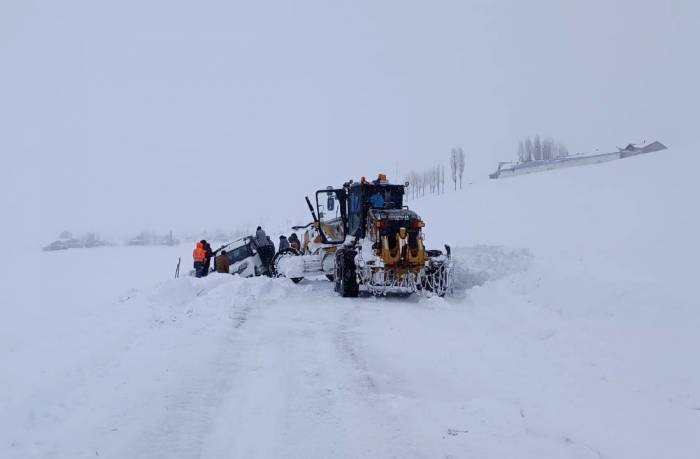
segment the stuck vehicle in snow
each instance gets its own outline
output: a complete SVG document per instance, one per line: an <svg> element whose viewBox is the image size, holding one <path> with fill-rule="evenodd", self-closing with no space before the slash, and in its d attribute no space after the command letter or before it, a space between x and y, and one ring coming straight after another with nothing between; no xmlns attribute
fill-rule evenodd
<svg viewBox="0 0 700 459"><path fill-rule="evenodd" d="M266 274L267 270L260 257L257 245L253 236L246 236L223 246L216 250L215 254L224 249L227 251L224 255L220 254L216 255L214 261L215 266L216 257L224 256L228 258L229 264L229 273L233 274L237 274L243 277L251 277Z"/></svg>
<svg viewBox="0 0 700 459"><path fill-rule="evenodd" d="M268 267L263 263L259 253L259 249L255 241L255 236L246 236L224 245L214 251L214 255L211 266L210 272L214 272L217 258L223 256L228 257L229 271L230 274L237 274L243 277L251 277L270 274ZM178 266L176 270L176 278L179 274L179 268L180 262L178 262ZM195 276L195 270L189 270L190 276ZM225 254L220 253L223 249L227 250Z"/></svg>
<svg viewBox="0 0 700 459"><path fill-rule="evenodd" d="M410 294L416 292L429 292L443 297L451 288L452 266L450 247L446 245L444 254L441 250L426 250L423 244L423 231L424 223L418 214L403 204L406 184L390 184L385 175L380 174L376 180L368 181L363 177L360 182L348 181L341 188L335 189L331 187L316 191L316 209L306 197L314 221L306 226L302 250L288 249L277 254L272 264L274 274L291 278L298 282L304 275L322 273L335 283L335 291L346 297L358 296L361 291L374 295L399 294Z"/></svg>

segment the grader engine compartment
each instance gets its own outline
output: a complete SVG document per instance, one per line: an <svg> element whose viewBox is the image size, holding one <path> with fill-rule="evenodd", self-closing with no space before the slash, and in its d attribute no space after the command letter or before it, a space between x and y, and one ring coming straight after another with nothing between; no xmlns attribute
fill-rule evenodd
<svg viewBox="0 0 700 459"><path fill-rule="evenodd" d="M381 257L386 266L399 266L407 268L421 268L425 261L425 252L422 241L422 229L424 225L422 221L416 213L407 209L371 209L368 213L369 238L373 241L373 248L377 256Z"/></svg>

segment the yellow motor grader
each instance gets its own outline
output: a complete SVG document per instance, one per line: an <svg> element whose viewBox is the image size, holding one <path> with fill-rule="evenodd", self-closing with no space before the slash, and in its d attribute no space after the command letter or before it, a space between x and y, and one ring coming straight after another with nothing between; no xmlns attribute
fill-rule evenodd
<svg viewBox="0 0 700 459"><path fill-rule="evenodd" d="M330 187L317 191L315 208L307 196L306 200L314 220L304 227L295 227L294 230L305 230L301 250L290 249L280 252L273 261L273 268L276 275L289 277L298 282L308 274L324 274L335 283L335 291L346 297L354 297L364 292L374 295L423 293L443 296L451 290L452 264L450 247L445 244L445 252L438 250L426 250L423 244L424 221L415 213L402 203L407 184L390 184L385 175L380 174L376 180L368 181L363 177L359 182L349 181L337 189Z"/></svg>

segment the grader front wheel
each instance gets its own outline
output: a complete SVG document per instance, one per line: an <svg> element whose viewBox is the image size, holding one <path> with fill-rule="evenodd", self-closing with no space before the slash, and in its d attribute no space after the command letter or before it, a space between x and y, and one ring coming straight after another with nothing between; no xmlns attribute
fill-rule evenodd
<svg viewBox="0 0 700 459"><path fill-rule="evenodd" d="M354 251L341 249L337 251L335 261L335 272L334 276L335 286L335 290L343 297L357 297L359 294L359 287L357 282L355 262L354 258L356 254Z"/></svg>

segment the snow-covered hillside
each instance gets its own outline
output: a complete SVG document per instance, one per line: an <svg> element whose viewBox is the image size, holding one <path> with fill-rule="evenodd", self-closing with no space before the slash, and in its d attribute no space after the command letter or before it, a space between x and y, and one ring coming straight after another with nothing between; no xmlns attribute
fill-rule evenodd
<svg viewBox="0 0 700 459"><path fill-rule="evenodd" d="M388 457L513 458L696 457L700 448L700 370L693 355L700 346L700 312L694 290L700 225L696 201L700 193L694 174L700 164L692 151L671 151L578 169L570 169L495 181L473 181L465 190L409 203L424 218L429 248L451 243L458 263L455 295L450 298L339 299L326 280L307 280L298 285L279 279L240 279L230 276L171 279L178 255L189 261L190 247L162 248L117 247L40 254L40 264L5 292L25 292L22 309L5 305L0 332L0 457L119 458Z"/></svg>

